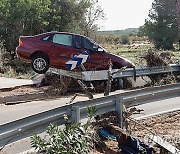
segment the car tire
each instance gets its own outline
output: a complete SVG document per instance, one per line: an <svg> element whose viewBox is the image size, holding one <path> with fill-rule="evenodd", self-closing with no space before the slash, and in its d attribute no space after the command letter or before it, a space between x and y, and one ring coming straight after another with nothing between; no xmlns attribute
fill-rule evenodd
<svg viewBox="0 0 180 154"><path fill-rule="evenodd" d="M119 63L115 63L117 62L113 63L112 68L113 69L119 69L123 67L124 66Z"/></svg>
<svg viewBox="0 0 180 154"><path fill-rule="evenodd" d="M49 68L49 61L47 56L43 55L37 55L33 57L31 63L32 68L35 72L39 74L43 74L46 73Z"/></svg>

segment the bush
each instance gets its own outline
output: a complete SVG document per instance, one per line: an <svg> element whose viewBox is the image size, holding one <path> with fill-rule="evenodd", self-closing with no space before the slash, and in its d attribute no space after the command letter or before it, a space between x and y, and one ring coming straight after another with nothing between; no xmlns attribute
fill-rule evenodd
<svg viewBox="0 0 180 154"><path fill-rule="evenodd" d="M4 45L2 41L0 41L0 54L4 53L5 51L6 53L6 47L5 49Z"/></svg>
<svg viewBox="0 0 180 154"><path fill-rule="evenodd" d="M129 39L127 35L122 35L121 38L121 43L124 44L130 44Z"/></svg>
<svg viewBox="0 0 180 154"><path fill-rule="evenodd" d="M4 46L3 42L0 42L0 63L1 65L9 63L11 59L11 55L7 52L5 47Z"/></svg>
<svg viewBox="0 0 180 154"><path fill-rule="evenodd" d="M25 62L24 62L17 58L12 59L12 57L10 53L11 52L8 52L4 46L3 42L0 42L0 72L2 76L13 77L20 77L24 76L25 78L29 77L28 78L33 74L32 72L31 65Z"/></svg>
<svg viewBox="0 0 180 154"><path fill-rule="evenodd" d="M31 139L32 139L31 145L37 150L41 153L56 154L89 154L91 151L93 147L93 141L95 134L91 124L94 117L94 113L96 112L96 108L89 108L89 117L87 123L83 125L79 123L72 123L70 124L66 123L64 129L61 129L54 125L55 124L50 124L46 132L47 134L45 138L41 138L41 137L35 134ZM64 118L67 120L67 117Z"/></svg>
<svg viewBox="0 0 180 154"><path fill-rule="evenodd" d="M3 65L7 65L11 63L12 59L11 55L9 55L11 54L7 52L3 52L1 55L1 64Z"/></svg>

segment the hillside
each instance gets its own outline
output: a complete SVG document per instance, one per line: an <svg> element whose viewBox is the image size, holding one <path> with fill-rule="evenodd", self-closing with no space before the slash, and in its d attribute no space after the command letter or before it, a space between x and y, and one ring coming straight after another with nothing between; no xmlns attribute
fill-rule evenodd
<svg viewBox="0 0 180 154"><path fill-rule="evenodd" d="M139 30L138 28L128 28L124 30L115 30L105 31L101 31L97 32L100 34L111 35L127 35L134 34L134 35L138 34Z"/></svg>

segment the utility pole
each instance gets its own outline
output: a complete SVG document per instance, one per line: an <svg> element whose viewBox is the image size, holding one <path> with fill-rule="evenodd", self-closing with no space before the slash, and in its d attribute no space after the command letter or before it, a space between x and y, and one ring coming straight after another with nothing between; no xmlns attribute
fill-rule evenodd
<svg viewBox="0 0 180 154"><path fill-rule="evenodd" d="M176 0L176 9L177 15L178 29L178 35L179 47L179 51L180 49L180 0Z"/></svg>

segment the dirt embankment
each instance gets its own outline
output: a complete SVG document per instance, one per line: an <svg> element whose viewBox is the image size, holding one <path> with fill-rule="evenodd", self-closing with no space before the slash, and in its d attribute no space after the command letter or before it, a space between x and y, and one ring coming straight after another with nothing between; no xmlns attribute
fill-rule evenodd
<svg viewBox="0 0 180 154"><path fill-rule="evenodd" d="M162 138L166 141L170 143L180 149L180 111L176 111L176 112L169 113L156 116L141 120L137 121L138 122L129 121L129 134L147 143L152 142L148 139L148 135L152 134L152 133ZM100 148L96 149L93 154L99 154L103 153L110 154L119 154L118 151L118 143L114 141L110 140L104 140L105 146ZM104 123L110 124L117 125L117 121L116 114L114 113L107 113L109 114L102 115L98 121L96 127L101 127L101 124ZM155 146L156 153L159 153L159 148Z"/></svg>

